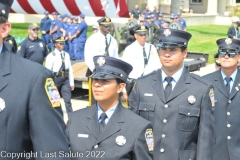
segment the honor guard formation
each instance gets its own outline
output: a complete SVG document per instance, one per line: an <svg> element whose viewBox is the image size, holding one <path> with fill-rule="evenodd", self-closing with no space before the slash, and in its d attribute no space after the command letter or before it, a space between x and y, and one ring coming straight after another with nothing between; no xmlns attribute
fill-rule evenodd
<svg viewBox="0 0 240 160"><path fill-rule="evenodd" d="M240 132L238 128L240 124L239 116L240 112L240 73L238 66L240 49L239 32L238 27L240 23L237 19L233 19L233 26L228 29L227 38L217 39L218 52L214 55L216 71L202 77L191 73L184 63L188 53L188 45L192 36L187 30L187 25L181 14L170 14L167 21L156 5L152 11L147 5L145 10L141 12L138 5L129 13L131 19L137 20L137 24L126 30L132 38L121 51L117 40L110 34L113 24L110 17L101 17L92 25L91 35L87 38L88 27L83 13L76 16L45 11L40 24L32 23L28 25L28 36L20 44L10 34L11 26L8 17L13 0L0 0L0 138L0 160L16 159L23 160L29 159L34 160L85 160L92 159L115 160L240 160ZM89 91L89 105L77 111L73 111L71 102L72 92L75 88L74 71L72 64L83 61L87 70L86 75ZM158 27L153 44L148 40L149 30L154 25ZM63 113L60 100L61 96L65 104L68 122L64 124ZM41 38L37 37L40 32Z"/></svg>

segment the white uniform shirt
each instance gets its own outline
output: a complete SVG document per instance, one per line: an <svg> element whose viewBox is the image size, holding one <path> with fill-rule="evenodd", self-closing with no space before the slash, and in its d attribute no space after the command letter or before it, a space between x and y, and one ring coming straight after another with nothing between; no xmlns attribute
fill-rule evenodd
<svg viewBox="0 0 240 160"><path fill-rule="evenodd" d="M106 42L105 37L99 30L97 33L91 35L87 40L85 44L85 48L84 52L85 62L87 66L88 66L91 71L93 71L94 67L93 57L99 55L104 55L105 53ZM116 39L109 34L107 34L107 40L109 45L108 52L110 57L112 57L119 58L118 53L118 45Z"/></svg>
<svg viewBox="0 0 240 160"><path fill-rule="evenodd" d="M46 65L45 63L46 68L54 72L59 72L60 69L62 65L62 59L60 51L57 49L54 50L55 53L55 57L52 53L52 52L48 54L48 56L46 58ZM74 86L74 79L73 72L72 68L69 54L67 52L61 51L64 53L65 67L66 70L69 70L69 76L70 86Z"/></svg>
<svg viewBox="0 0 240 160"><path fill-rule="evenodd" d="M142 47L137 41L135 41L125 49L124 54L123 52L122 60L132 65L133 69L129 75L129 79L130 78L136 79L144 75L151 73L151 72L160 68L161 68L161 65L159 57L156 49L154 45L147 43L146 42L144 46L147 57L148 58L150 52L150 55L147 66L144 69L143 45ZM150 45L151 47L151 52L150 49Z"/></svg>

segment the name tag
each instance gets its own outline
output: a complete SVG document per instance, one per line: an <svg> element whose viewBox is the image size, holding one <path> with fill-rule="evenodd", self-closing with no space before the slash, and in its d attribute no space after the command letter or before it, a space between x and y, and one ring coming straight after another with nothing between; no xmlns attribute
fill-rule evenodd
<svg viewBox="0 0 240 160"><path fill-rule="evenodd" d="M78 134L78 137L84 138L88 138L90 136L87 134Z"/></svg>
<svg viewBox="0 0 240 160"><path fill-rule="evenodd" d="M153 96L153 94L147 93L145 93L144 96Z"/></svg>

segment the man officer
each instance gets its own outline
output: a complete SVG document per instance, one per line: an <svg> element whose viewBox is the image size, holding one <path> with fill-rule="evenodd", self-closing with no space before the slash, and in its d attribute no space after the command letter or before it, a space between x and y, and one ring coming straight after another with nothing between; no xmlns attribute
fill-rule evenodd
<svg viewBox="0 0 240 160"><path fill-rule="evenodd" d="M31 23L28 28L29 36L22 42L18 48L17 56L18 54L19 56L30 60L38 63L42 65L45 58L48 54L48 51L46 45L43 41L43 40L38 38L39 27L38 26L36 23Z"/></svg>
<svg viewBox="0 0 240 160"><path fill-rule="evenodd" d="M0 134L1 144L0 142L1 159L14 159L25 160L27 159L52 160L44 154L52 153L56 153L54 156L58 159L70 160L70 158L64 157L61 158L60 151L68 154L68 142L65 133L65 125L62 119L62 111L60 107L60 100L58 92L54 83L52 73L42 66L22 58L7 50L3 43L3 38L9 34L12 25L8 21L8 16L13 0L0 0L0 7L0 67L1 68L0 75ZM16 154L21 155L17 158L12 156L10 155Z"/></svg>
<svg viewBox="0 0 240 160"><path fill-rule="evenodd" d="M240 83L240 72L237 67L240 56L239 55L240 41L238 40L227 38L217 39L219 61L221 66L220 70L214 72L202 77L214 84L214 98L215 103L214 118L214 129L215 133L214 138L214 151L213 160L240 160L240 141L239 143L240 136L240 132L239 128L240 124L239 118L240 110L239 106L240 100L240 95L239 91Z"/></svg>
<svg viewBox="0 0 240 160"><path fill-rule="evenodd" d="M51 48L50 44L51 46L50 41L50 36L49 34L52 20L49 18L49 12L47 11L44 12L45 17L41 20L40 26L40 30L42 34L42 39L48 47L49 50Z"/></svg>
<svg viewBox="0 0 240 160"><path fill-rule="evenodd" d="M46 59L46 68L47 68L52 71L55 77L55 82L58 89L59 92L60 90L61 95L64 100L67 113L68 117L69 117L72 111L71 96L71 91L75 90L74 89L74 81L73 72L72 68L69 54L64 51L63 52L65 41L65 40L60 37L56 35L53 38L53 39L55 50L50 53L49 54Z"/></svg>
<svg viewBox="0 0 240 160"><path fill-rule="evenodd" d="M161 63L162 63L162 68L138 79L135 87L129 97L129 103L130 109L137 113L144 118L152 122L154 134L154 160L196 160L212 160L213 148L214 141L213 136L213 109L214 103L213 90L213 86L209 83L202 80L199 76L189 73L187 69L184 66L183 60L187 55L187 44L192 35L187 32L179 30L169 29L160 29L160 34L158 47L160 47L158 51Z"/></svg>

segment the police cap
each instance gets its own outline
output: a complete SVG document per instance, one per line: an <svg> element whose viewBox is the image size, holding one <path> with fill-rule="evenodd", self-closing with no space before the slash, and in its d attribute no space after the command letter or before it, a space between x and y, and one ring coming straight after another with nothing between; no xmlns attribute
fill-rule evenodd
<svg viewBox="0 0 240 160"><path fill-rule="evenodd" d="M59 36L55 34L52 39L54 43L63 42L65 42L64 37Z"/></svg>
<svg viewBox="0 0 240 160"><path fill-rule="evenodd" d="M93 59L95 66L95 68L92 75L90 75L90 78L97 79L122 79L125 83L127 79L129 74L132 70L132 66L129 64L123 61L112 57L106 56L94 56Z"/></svg>
<svg viewBox="0 0 240 160"><path fill-rule="evenodd" d="M44 14L47 15L50 13L48 11L44 11Z"/></svg>
<svg viewBox="0 0 240 160"><path fill-rule="evenodd" d="M8 16L10 11L11 5L12 7L13 0L1 0L0 3L0 15L1 15L7 19L8 19Z"/></svg>
<svg viewBox="0 0 240 160"><path fill-rule="evenodd" d="M79 16L82 18L85 18L85 16L82 12Z"/></svg>
<svg viewBox="0 0 240 160"><path fill-rule="evenodd" d="M133 27L132 32L130 32L133 36L134 34L134 33L142 35L148 34L148 27L144 25L135 25L137 26Z"/></svg>
<svg viewBox="0 0 240 160"><path fill-rule="evenodd" d="M157 44L157 47L164 48L174 48L183 47L187 47L188 43L188 42L192 36L190 33L181 30L171 29L160 29L159 41Z"/></svg>
<svg viewBox="0 0 240 160"><path fill-rule="evenodd" d="M226 52L230 51L239 52L240 50L240 40L228 38L221 38L223 39L218 39L216 42L218 46L220 52L221 51L228 51Z"/></svg>
<svg viewBox="0 0 240 160"><path fill-rule="evenodd" d="M99 24L100 25L106 26L110 26L112 23L110 18L108 17L104 17L102 18L97 21Z"/></svg>
<svg viewBox="0 0 240 160"><path fill-rule="evenodd" d="M170 16L170 19L175 19L175 14L173 12Z"/></svg>
<svg viewBox="0 0 240 160"><path fill-rule="evenodd" d="M53 12L52 15L58 15L58 13L57 12Z"/></svg>
<svg viewBox="0 0 240 160"><path fill-rule="evenodd" d="M161 13L157 16L160 17L164 17L164 14Z"/></svg>

